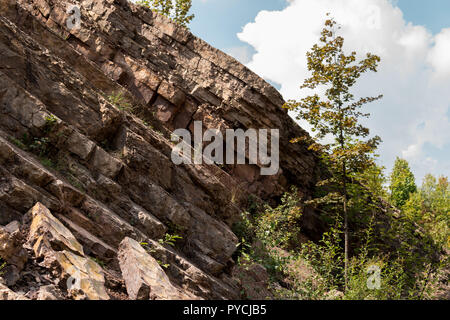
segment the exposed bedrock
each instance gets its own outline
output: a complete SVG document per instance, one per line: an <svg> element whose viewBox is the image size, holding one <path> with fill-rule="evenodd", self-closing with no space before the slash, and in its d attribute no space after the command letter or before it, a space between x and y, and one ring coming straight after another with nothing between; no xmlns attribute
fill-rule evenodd
<svg viewBox="0 0 450 320"><path fill-rule="evenodd" d="M39 284L31 298L63 296L80 299L138 298L234 299L239 297L239 287L232 276L233 256L238 240L231 228L252 195L273 204L290 185L297 186L301 195L307 199L320 173L317 158L307 145L289 143L292 138L307 135L282 109L283 99L273 87L237 61L167 19L139 6L123 1L0 0L0 226L0 239L11 239L9 247L0 247L0 256L19 272L30 272L24 264L36 263L36 270L50 270L52 278ZM171 160L172 144L169 133L180 128L193 130L193 121L202 121L204 129L280 129L280 170L275 176L261 176L258 165L175 165ZM71 268L81 270L82 288L75 293L62 286ZM69 3L79 5L81 12L81 27L68 30L66 9ZM309 235L319 234L320 226L314 212L306 210L304 230ZM21 238L5 229L13 221L20 222ZM173 247L162 241L167 233L182 236ZM21 299L21 295L1 288L2 295Z"/></svg>

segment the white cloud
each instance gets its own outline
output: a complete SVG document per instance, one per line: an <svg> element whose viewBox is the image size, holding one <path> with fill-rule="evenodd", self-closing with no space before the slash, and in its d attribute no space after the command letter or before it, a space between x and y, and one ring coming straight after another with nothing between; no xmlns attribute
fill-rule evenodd
<svg viewBox="0 0 450 320"><path fill-rule="evenodd" d="M247 46L240 46L238 47L234 47L226 49L224 51L231 56L242 63L245 64L249 63L251 60L251 49Z"/></svg>
<svg viewBox="0 0 450 320"><path fill-rule="evenodd" d="M430 51L428 58L429 63L431 64L435 71L439 80L443 80L450 77L450 28L442 30L435 38L435 45Z"/></svg>
<svg viewBox="0 0 450 320"><path fill-rule="evenodd" d="M409 145L407 149L402 151L402 158L409 160L418 158L419 155L421 155L421 149L419 145L418 144Z"/></svg>
<svg viewBox="0 0 450 320"><path fill-rule="evenodd" d="M381 136L384 142L380 149L382 163L390 168L397 155L409 158L419 180L429 171L435 174L448 174L450 150L447 150L445 158L434 159L423 150L424 145L428 143L437 148L443 149L450 144L450 124L447 112L450 105L450 77L445 78L450 72L450 29L445 29L435 37L424 27L404 22L402 11L389 0L290 0L288 7L281 11L261 11L252 23L247 24L238 36L243 41L253 46L256 51L251 60L247 65L261 76L281 85L281 92L286 99L297 99L307 94L305 90L300 91L299 87L304 79L309 76L306 63L306 53L319 39L326 13L330 12L341 25L347 51L357 51L362 56L369 52L380 55L382 59L378 74L365 74L355 89L356 93L362 96L374 96L384 93L384 99L367 107L373 116L367 122L373 133ZM308 129L304 122L299 124Z"/></svg>

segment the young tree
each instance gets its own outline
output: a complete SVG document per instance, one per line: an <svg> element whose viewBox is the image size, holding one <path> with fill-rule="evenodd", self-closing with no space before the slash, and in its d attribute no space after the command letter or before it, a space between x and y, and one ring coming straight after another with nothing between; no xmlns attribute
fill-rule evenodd
<svg viewBox="0 0 450 320"><path fill-rule="evenodd" d="M448 186L448 179L442 176L437 180L432 174L427 174L424 179L421 187L415 192L410 194L402 208L404 215L411 219L419 225L432 236L436 244L449 246L450 234L450 189Z"/></svg>
<svg viewBox="0 0 450 320"><path fill-rule="evenodd" d="M361 111L362 106L381 98L381 96L356 99L351 90L361 75L369 71L376 72L380 58L375 55L368 53L364 59L358 61L356 52L346 55L343 49L344 41L343 37L336 35L339 28L331 17L326 22L320 38L320 44L316 44L307 55L308 70L312 72L312 76L304 82L301 88L315 89L321 86L327 88L324 95L315 94L298 101L289 101L284 108L298 112L297 119L306 119L312 126L313 132L317 133L315 139L319 141L329 135L334 136L334 142L323 145L314 142L310 148L321 152L332 174L332 178L322 181L321 185L327 184L337 186L337 193L330 193L321 199L317 199L319 203L338 203L344 219L344 274L345 284L347 288L348 280L349 248L348 205L348 184L353 182L352 177L373 165L373 152L381 141L379 137L363 140L369 136L369 129L360 124L359 119L370 115ZM293 142L300 142L303 138L293 139Z"/></svg>
<svg viewBox="0 0 450 320"><path fill-rule="evenodd" d="M194 14L189 15L189 11L192 5L192 0L142 0L137 3L147 7L171 19L177 23L183 26L187 27L194 17Z"/></svg>
<svg viewBox="0 0 450 320"><path fill-rule="evenodd" d="M390 183L391 201L396 207L401 208L406 202L409 198L411 194L417 191L417 187L415 183L415 178L409 167L408 161L397 157L394 166L390 179Z"/></svg>

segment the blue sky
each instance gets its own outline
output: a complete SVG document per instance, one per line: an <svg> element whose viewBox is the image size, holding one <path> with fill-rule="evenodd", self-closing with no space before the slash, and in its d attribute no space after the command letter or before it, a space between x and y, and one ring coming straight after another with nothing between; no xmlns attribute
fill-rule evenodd
<svg viewBox="0 0 450 320"><path fill-rule="evenodd" d="M424 25L434 33L438 33L442 28L449 27L450 13L450 0L398 0L397 4L403 11L405 19L419 25Z"/></svg>
<svg viewBox="0 0 450 320"><path fill-rule="evenodd" d="M225 50L233 47L242 46L242 42L236 36L246 24L254 20L258 13L263 10L281 10L288 5L287 0L193 0L193 5L191 11L195 14L196 18L192 21L190 28L193 33L221 50ZM394 2L403 12L405 19L419 25L424 25L434 33L438 33L443 27L449 27L450 15L450 0L398 0Z"/></svg>
<svg viewBox="0 0 450 320"><path fill-rule="evenodd" d="M190 28L193 33L218 48L223 50L232 47L242 45L242 42L236 36L248 22L252 21L261 10L282 10L287 4L286 0L193 0L193 5L191 11L195 14L196 18L190 23Z"/></svg>
<svg viewBox="0 0 450 320"><path fill-rule="evenodd" d="M380 149L380 163L390 170L397 155L409 161L419 183L426 173L450 175L450 91L450 37L450 0L228 0L193 0L192 12L197 16L190 26L192 32L216 47L232 55L275 86L288 99L301 97L298 87L308 74L305 65L305 52L316 42L325 12L331 12L344 27L344 36L351 50L362 51L367 49L382 56L382 64L377 75L364 78L357 91L363 95L385 94L385 99L370 108L372 117L368 124L373 133L380 135L384 141ZM371 19L377 23L376 27L367 25ZM306 130L308 124L300 123Z"/></svg>

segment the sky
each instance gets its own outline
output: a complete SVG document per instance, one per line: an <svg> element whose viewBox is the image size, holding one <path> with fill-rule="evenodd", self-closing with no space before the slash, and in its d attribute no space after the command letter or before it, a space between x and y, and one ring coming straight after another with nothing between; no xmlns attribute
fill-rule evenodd
<svg viewBox="0 0 450 320"><path fill-rule="evenodd" d="M309 93L298 88L309 75L306 65L306 53L318 40L326 13L330 12L341 26L347 52L356 51L362 56L369 51L382 58L378 73L364 75L355 89L356 96L375 96L381 93L385 96L381 101L368 105L366 110L373 116L364 123L371 129L371 133L381 136L383 142L378 151L380 155L379 163L385 166L389 173L397 156L408 160L419 184L426 173L450 176L450 1L446 0L193 0L192 11L196 16L190 26L192 32L219 49L231 55L275 86L286 99L300 99ZM310 129L307 123L299 121L300 126Z"/></svg>

